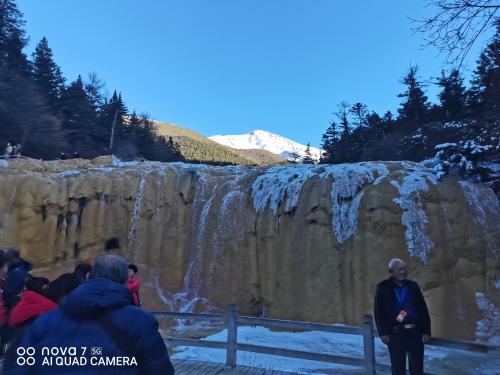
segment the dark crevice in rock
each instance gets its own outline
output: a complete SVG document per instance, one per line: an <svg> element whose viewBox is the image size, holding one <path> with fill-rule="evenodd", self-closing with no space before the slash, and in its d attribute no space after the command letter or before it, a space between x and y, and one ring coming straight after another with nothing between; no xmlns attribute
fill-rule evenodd
<svg viewBox="0 0 500 375"><path fill-rule="evenodd" d="M59 231L61 229L62 225L65 220L65 215L63 214L59 214L57 220L57 231Z"/></svg>
<svg viewBox="0 0 500 375"><path fill-rule="evenodd" d="M80 231L81 229L81 219L83 212L84 209L87 202L87 198L86 197L82 197L78 199L78 203L77 220L77 230Z"/></svg>
<svg viewBox="0 0 500 375"><path fill-rule="evenodd" d="M75 242L74 245L73 252L73 256L74 258L78 258L80 254L80 248L78 242Z"/></svg>

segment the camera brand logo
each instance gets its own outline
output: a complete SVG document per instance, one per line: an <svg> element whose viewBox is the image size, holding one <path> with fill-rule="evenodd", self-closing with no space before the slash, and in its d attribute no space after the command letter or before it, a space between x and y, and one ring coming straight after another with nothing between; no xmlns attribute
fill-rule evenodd
<svg viewBox="0 0 500 375"><path fill-rule="evenodd" d="M22 366L26 365L31 366L35 364L35 359L34 357L35 353L35 349L32 347L28 347L26 348L22 347L18 347L16 351L17 353L17 365Z"/></svg>

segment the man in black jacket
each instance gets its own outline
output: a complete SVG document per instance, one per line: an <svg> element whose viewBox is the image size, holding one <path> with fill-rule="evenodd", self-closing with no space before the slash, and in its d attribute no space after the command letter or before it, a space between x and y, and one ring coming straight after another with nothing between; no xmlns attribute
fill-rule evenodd
<svg viewBox="0 0 500 375"><path fill-rule="evenodd" d="M431 324L428 309L420 288L416 282L407 279L407 270L405 262L396 258L389 261L389 270L391 277L377 284L374 308L375 319L379 335L384 343L388 346L391 359L392 375L406 375L406 353L409 352L409 366L411 375L423 375L424 343L430 339L431 333Z"/></svg>

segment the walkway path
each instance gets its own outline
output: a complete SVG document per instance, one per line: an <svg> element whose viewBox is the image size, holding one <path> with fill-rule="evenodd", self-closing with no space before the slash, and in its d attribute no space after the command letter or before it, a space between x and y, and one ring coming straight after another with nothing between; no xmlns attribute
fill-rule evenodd
<svg viewBox="0 0 500 375"><path fill-rule="evenodd" d="M220 363L196 361L184 360L171 360L176 370L176 375L222 375L226 374L235 375L294 375L294 373L285 372L277 370L267 370L242 366L238 366L234 368L227 367L225 364Z"/></svg>

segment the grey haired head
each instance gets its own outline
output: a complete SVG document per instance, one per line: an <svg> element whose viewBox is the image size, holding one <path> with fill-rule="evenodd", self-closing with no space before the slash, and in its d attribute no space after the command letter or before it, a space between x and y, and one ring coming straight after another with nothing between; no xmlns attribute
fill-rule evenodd
<svg viewBox="0 0 500 375"><path fill-rule="evenodd" d="M405 265L406 264L402 259L398 258L394 258L390 260L388 264L388 269L390 273L397 264L401 264Z"/></svg>
<svg viewBox="0 0 500 375"><path fill-rule="evenodd" d="M115 282L121 284L125 284L128 279L128 264L123 257L116 255L103 255L98 258L92 268L90 278L104 278Z"/></svg>

